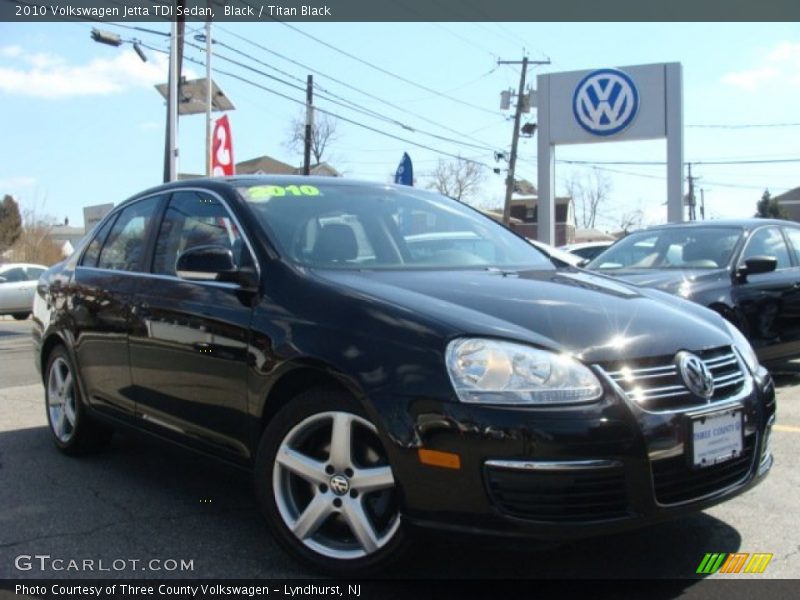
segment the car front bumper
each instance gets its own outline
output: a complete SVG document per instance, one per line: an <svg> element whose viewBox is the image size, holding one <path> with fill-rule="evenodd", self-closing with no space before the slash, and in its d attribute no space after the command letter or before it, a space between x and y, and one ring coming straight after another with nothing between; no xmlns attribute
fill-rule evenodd
<svg viewBox="0 0 800 600"><path fill-rule="evenodd" d="M553 541L575 539L634 528L696 512L736 496L762 481L773 463L768 443L776 408L774 384L763 368L735 397L697 410L651 413L639 409L608 381L604 381L606 395L596 406L565 409L530 409L482 406L420 398L405 399L400 410L396 399L377 404L399 490L404 521L421 527L468 532L530 537ZM690 464L689 434L692 418L731 409L742 410L743 450L737 457L710 467L696 468ZM422 464L419 449L433 450L457 457L458 468Z"/></svg>

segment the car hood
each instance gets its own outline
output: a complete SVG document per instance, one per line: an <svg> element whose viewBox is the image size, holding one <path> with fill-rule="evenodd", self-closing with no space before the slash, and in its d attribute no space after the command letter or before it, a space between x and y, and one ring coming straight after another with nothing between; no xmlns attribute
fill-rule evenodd
<svg viewBox="0 0 800 600"><path fill-rule="evenodd" d="M724 269L615 269L613 270L601 271L603 275L614 277L641 286L649 287L685 296L690 295L691 291L720 281L729 279L728 271Z"/></svg>
<svg viewBox="0 0 800 600"><path fill-rule="evenodd" d="M451 336L478 335L514 339L573 354L586 361L609 361L636 357L670 355L681 349L698 350L732 343L719 316L699 305L653 290L633 287L606 277L575 269L564 269L508 273L488 270L430 271L316 271L317 276L338 287L354 291L357 298L370 303L369 310L392 307L404 311L406 320L410 315L448 325Z"/></svg>

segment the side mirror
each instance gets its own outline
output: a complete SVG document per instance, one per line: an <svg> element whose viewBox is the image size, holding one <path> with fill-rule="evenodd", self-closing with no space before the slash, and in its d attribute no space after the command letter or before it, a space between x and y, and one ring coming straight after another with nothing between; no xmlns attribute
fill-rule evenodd
<svg viewBox="0 0 800 600"><path fill-rule="evenodd" d="M578 262L576 266L583 268L590 262L590 259L586 258L584 258Z"/></svg>
<svg viewBox="0 0 800 600"><path fill-rule="evenodd" d="M258 286L257 275L253 269L237 267L231 249L221 246L205 245L191 248L181 254L176 261L176 273L180 278L189 280L212 281L232 283L236 283L248 290L256 290Z"/></svg>
<svg viewBox="0 0 800 600"><path fill-rule="evenodd" d="M5 283L7 281L5 277L0 276L0 283Z"/></svg>
<svg viewBox="0 0 800 600"><path fill-rule="evenodd" d="M775 271L777 267L777 259L773 256L755 256L745 260L743 265L740 265L736 271L740 281L745 282L748 275L760 274Z"/></svg>

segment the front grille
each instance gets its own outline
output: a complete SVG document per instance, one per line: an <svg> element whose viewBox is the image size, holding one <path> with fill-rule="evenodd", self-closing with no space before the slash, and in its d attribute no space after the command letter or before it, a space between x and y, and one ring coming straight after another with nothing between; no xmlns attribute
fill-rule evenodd
<svg viewBox="0 0 800 600"><path fill-rule="evenodd" d="M755 448L756 434L745 436L742 454L733 459L710 467L695 469L690 466L685 455L660 460L652 461L651 468L656 499L661 504L673 504L698 499L710 494L721 491L742 481L748 474L752 465Z"/></svg>
<svg viewBox="0 0 800 600"><path fill-rule="evenodd" d="M625 517L628 513L623 468L614 468L564 472L538 472L486 467L486 476L490 499L504 512L517 517L544 522L574 522L607 520Z"/></svg>
<svg viewBox="0 0 800 600"><path fill-rule="evenodd" d="M655 411L688 408L707 404L710 400L696 395L689 391L680 375L674 356L664 356L637 360L632 362L618 362L601 365L611 379L624 391L628 398L647 410ZM745 375L740 361L731 347L721 347L696 353L703 361L712 373L714 380L714 393L710 401L725 400L741 390L745 381Z"/></svg>

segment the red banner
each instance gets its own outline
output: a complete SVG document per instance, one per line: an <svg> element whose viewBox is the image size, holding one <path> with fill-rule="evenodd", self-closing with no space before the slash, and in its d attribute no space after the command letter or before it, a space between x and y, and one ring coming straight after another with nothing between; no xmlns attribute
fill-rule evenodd
<svg viewBox="0 0 800 600"><path fill-rule="evenodd" d="M232 139L230 126L227 115L223 115L220 119L216 119L212 137L213 141L212 156L212 176L226 176L235 174L235 167L233 155Z"/></svg>

